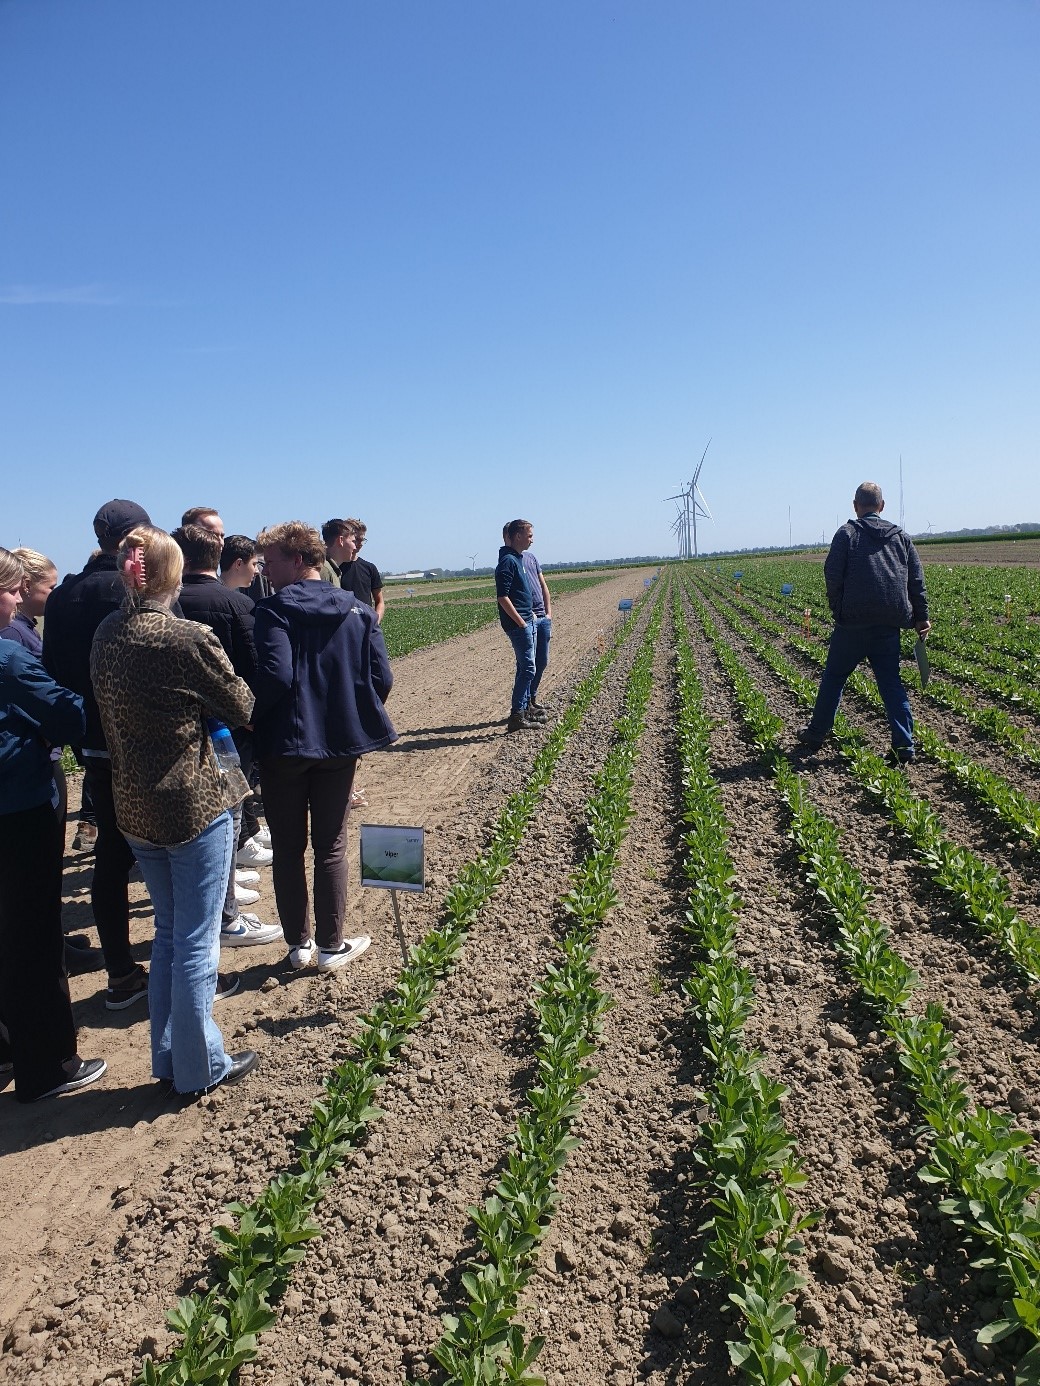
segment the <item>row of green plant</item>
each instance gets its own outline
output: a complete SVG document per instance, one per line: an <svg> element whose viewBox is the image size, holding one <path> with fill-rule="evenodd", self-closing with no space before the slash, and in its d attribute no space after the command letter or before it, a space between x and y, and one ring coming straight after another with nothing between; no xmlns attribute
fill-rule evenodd
<svg viewBox="0 0 1040 1386"><path fill-rule="evenodd" d="M415 607L484 600L494 603L496 599L494 578L490 578L451 588L428 588L421 584L410 587L406 584L384 589L388 604L388 610L396 610L402 606ZM607 581L615 574L589 574L577 576L556 576L548 571L545 575L552 597L579 592Z"/></svg>
<svg viewBox="0 0 1040 1386"><path fill-rule="evenodd" d="M636 620L638 607L586 678L536 756L527 784L508 799L481 854L463 867L444 899L439 925L409 951L409 958L391 992L360 1018L352 1056L331 1074L297 1145L296 1171L276 1176L254 1202L228 1205L235 1224L213 1229L218 1251L212 1289L181 1299L168 1316L168 1323L182 1338L169 1359L161 1364L147 1358L137 1382L145 1386L211 1386L228 1381L238 1367L258 1355L257 1336L276 1320L274 1307L308 1241L321 1233L312 1215L335 1169L344 1162L381 1112L373 1101L406 1040L425 1017L437 985L450 968L478 916L500 882L552 778L556 763L599 693L607 671Z"/></svg>
<svg viewBox="0 0 1040 1386"><path fill-rule="evenodd" d="M953 711L962 717L979 733L1023 761L1032 764L1040 764L1040 744L999 707L978 703L958 686L941 678L931 677L923 688L916 667L904 672L904 681L908 681L919 694L939 706ZM804 618L796 604L755 587L755 598L764 603L783 620L783 625L762 615L758 621L764 628L791 638L790 630L804 628ZM829 634L832 623L810 616L810 634L826 638ZM751 599L743 600L730 590L728 599L741 610L750 613L759 610ZM1020 657L1018 674L1013 683L1016 691L1026 677L1031 684L1035 682ZM959 665L964 678L975 684L977 669L961 661ZM930 654L935 654L935 640L929 637ZM806 646L796 640L791 641L804 651ZM1021 698L1017 691L1014 698L1020 702ZM946 662L940 654L939 664Z"/></svg>
<svg viewBox="0 0 1040 1386"><path fill-rule="evenodd" d="M745 1047L742 1028L754 1004L753 976L739 961L736 946L739 900L733 890L734 868L729 854L727 821L709 759L710 720L703 709L703 694L678 597L675 604L678 700L677 732L683 796L682 868L687 880L686 927L699 944L700 956L684 988L704 1029L717 1080L704 1099L710 1114L700 1127L701 1142L695 1156L705 1170L705 1185L713 1190L712 1215L703 1228L711 1237L695 1272L707 1279L725 1278L732 1287L728 1299L740 1312L744 1334L727 1342L730 1357L750 1381L767 1386L792 1380L804 1386L829 1386L842 1380L849 1368L831 1364L824 1349L809 1347L796 1323L791 1299L807 1282L792 1269L791 1258L803 1253L801 1234L819 1219L818 1211L798 1215L791 1196L807 1180L793 1140L785 1128L781 1106L789 1090L762 1072L762 1055Z"/></svg>
<svg viewBox="0 0 1040 1386"><path fill-rule="evenodd" d="M778 742L782 729L758 688L706 616L703 625L728 673L745 727L770 771L791 815L791 833L807 878L836 924L838 952L896 1049L900 1065L925 1119L930 1159L918 1173L923 1182L943 1188L948 1195L939 1204L969 1242L974 1253L973 1268L994 1273L1002 1300L1002 1317L986 1325L977 1336L983 1344L994 1343L1021 1330L1029 1345L1017 1363L1017 1386L1040 1384L1040 1220L1037 1203L1040 1171L1024 1152L1033 1137L1015 1128L1007 1115L971 1104L966 1084L958 1074L954 1041L940 1006L931 1002L920 1015L907 1009L919 980L916 973L892 947L886 927L870 915L868 887L843 853L839 829L809 801L804 777L796 774Z"/></svg>
<svg viewBox="0 0 1040 1386"><path fill-rule="evenodd" d="M1031 983L1040 982L1040 932L1018 913L1011 902L1011 889L1003 875L969 849L947 839L940 819L927 803L913 792L904 773L873 752L844 716L839 714L834 727L835 737L857 780L883 805L892 820L910 842L922 863L931 871L933 881L951 897L961 913L997 942ZM751 630L720 602L716 606L721 615L807 708L815 702L816 684L796 671L774 645Z"/></svg>
<svg viewBox="0 0 1040 1386"><path fill-rule="evenodd" d="M1040 580L1036 573L1001 568L996 570L965 566L950 573L940 567L927 569L933 627L929 640L929 655L932 668L1019 711L1025 709L1040 716L1040 691L1037 687L1037 675L1040 671L1040 625L1034 619L1021 619L1008 626L1004 612L1017 611L1021 617L1040 610ZM741 578L741 586L792 622L799 622L807 605L825 621L812 620L814 631L830 626L822 566L788 563L752 564ZM733 582L723 573L707 567L699 573L719 588L732 590ZM786 582L795 590L785 597L779 588ZM1012 595L1012 604L1005 606L1004 595Z"/></svg>
<svg viewBox="0 0 1040 1386"><path fill-rule="evenodd" d="M389 655L393 658L440 643L458 635L472 633L499 620L492 584L484 588L470 588L418 597L413 606L407 598L393 600L388 605L381 624ZM553 579L550 590L554 596L577 592L609 580L603 574ZM605 619L613 620L613 611L607 610Z"/></svg>
<svg viewBox="0 0 1040 1386"><path fill-rule="evenodd" d="M1001 776L981 765L971 757L957 750L928 727L920 726L917 731L916 742L919 750L936 761L964 787L979 805L1030 847L1040 846L1040 805ZM850 676L848 684L858 695L876 706L884 706L875 681L857 671ZM788 642L805 657L818 665L826 663L826 651L810 641L788 634ZM775 623L767 622L767 628L775 634Z"/></svg>
<svg viewBox="0 0 1040 1386"><path fill-rule="evenodd" d="M539 1043L535 1053L535 1079L512 1137L504 1172L483 1206L469 1208L479 1249L462 1280L468 1303L460 1315L445 1315L443 1335L432 1351L450 1386L496 1386L500 1383L545 1383L529 1371L545 1341L537 1336L528 1341L516 1318L521 1294L533 1270L535 1255L558 1202L557 1178L577 1140L570 1131L581 1106L581 1088L597 1074L588 1062L596 1050L603 1015L614 1004L599 986L593 959L598 928L618 900L614 880L619 852L630 820L632 779L653 682L654 653L663 609L657 602L627 681L625 708L614 729L612 743L595 781L585 814L587 845L561 905L572 923L535 989L533 1002Z"/></svg>

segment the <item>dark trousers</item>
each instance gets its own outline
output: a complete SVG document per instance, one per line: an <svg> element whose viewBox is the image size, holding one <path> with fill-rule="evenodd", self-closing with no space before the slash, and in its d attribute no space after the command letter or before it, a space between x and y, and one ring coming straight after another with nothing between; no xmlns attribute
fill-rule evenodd
<svg viewBox="0 0 1040 1386"><path fill-rule="evenodd" d="M232 735L239 755L243 775L252 786L255 780L254 771L253 743L252 733L237 728ZM259 820L254 805L254 799L252 794L243 801L239 836L236 845L236 851L249 839L256 835L260 828Z"/></svg>
<svg viewBox="0 0 1040 1386"><path fill-rule="evenodd" d="M265 808L273 849L272 876L278 912L285 938L291 947L315 936L320 949L337 949L343 941L347 896L348 870L345 853L348 811L357 758L345 757L316 760L299 757L271 757L261 761ZM310 839L314 854L314 930L312 935L305 860L310 816Z"/></svg>
<svg viewBox="0 0 1040 1386"><path fill-rule="evenodd" d="M76 1034L64 963L64 943L61 921L64 830L49 802L34 808L0 816L0 1020L7 1038L0 1038L0 1062L14 1063L16 1099L29 1102L65 1081L62 1063L76 1055Z"/></svg>
<svg viewBox="0 0 1040 1386"><path fill-rule="evenodd" d="M86 756L85 761L85 785L89 790L96 818L97 832L91 893L92 909L109 978L122 978L133 972L137 966L130 952L128 884L129 874L135 862L133 853L117 824L113 799L111 767L109 760Z"/></svg>
<svg viewBox="0 0 1040 1386"><path fill-rule="evenodd" d="M899 673L900 645L900 629L889 626L871 626L851 627L836 624L831 635L827 659L808 731L824 736L832 729L845 684L853 671L864 660L868 661L874 673L889 723L893 748L900 750L913 750L913 720L909 701Z"/></svg>

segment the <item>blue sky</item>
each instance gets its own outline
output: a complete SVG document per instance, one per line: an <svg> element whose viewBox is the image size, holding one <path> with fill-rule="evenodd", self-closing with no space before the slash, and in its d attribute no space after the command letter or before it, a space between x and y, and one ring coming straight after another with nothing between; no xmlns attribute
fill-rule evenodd
<svg viewBox="0 0 1040 1386"><path fill-rule="evenodd" d="M6 483L0 543L29 543L76 569L92 546L91 515L110 496L132 496L169 528L188 504L215 504L230 529L248 533L283 519L359 515L368 522L371 558L385 568L493 562L505 519L530 517L543 562L673 551L671 495L713 438L700 480L716 522L700 530L705 548L784 543L806 541L832 532L860 479L880 480L897 519L900 454L910 530L1040 520L1040 5L1034 0L716 0L363 0L0 0L0 451Z"/></svg>

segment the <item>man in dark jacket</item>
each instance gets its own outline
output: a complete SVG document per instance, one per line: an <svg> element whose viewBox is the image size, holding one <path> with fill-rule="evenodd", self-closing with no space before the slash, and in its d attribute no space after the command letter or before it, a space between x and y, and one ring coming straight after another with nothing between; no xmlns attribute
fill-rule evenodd
<svg viewBox="0 0 1040 1386"><path fill-rule="evenodd" d="M811 721L798 735L799 742L813 750L818 749L831 730L846 680L865 658L873 670L890 725L893 760L905 764L914 761L913 720L907 694L899 674L900 630L913 627L923 639L929 630L928 605L921 561L911 540L901 528L880 518L885 503L879 485L866 481L858 487L853 500L857 519L847 522L835 533L824 567L828 601L835 624Z"/></svg>
<svg viewBox="0 0 1040 1386"><path fill-rule="evenodd" d="M97 819L94 871L91 886L91 903L108 974L107 1009L123 1009L147 997L147 975L130 953L128 881L135 859L115 820L110 759L90 678L90 655L94 634L104 618L122 607L125 589L117 569L116 553L122 539L137 526L151 524L147 511L130 500L116 499L99 508L92 525L101 551L90 559L81 573L69 575L48 597L44 619L43 663L56 682L82 696L87 721L83 744L85 790L89 793Z"/></svg>
<svg viewBox="0 0 1040 1386"><path fill-rule="evenodd" d="M500 622L513 647L516 667L507 732L514 732L535 727L545 717L528 712L531 685L535 675L536 659L536 631L532 593L522 558L524 552L533 543L533 528L529 521L518 519L507 523L503 530L505 542L500 549L495 578Z"/></svg>

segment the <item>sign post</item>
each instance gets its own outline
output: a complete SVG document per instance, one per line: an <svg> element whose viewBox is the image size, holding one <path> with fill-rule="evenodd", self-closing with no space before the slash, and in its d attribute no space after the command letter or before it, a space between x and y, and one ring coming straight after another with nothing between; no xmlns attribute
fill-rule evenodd
<svg viewBox="0 0 1040 1386"><path fill-rule="evenodd" d="M425 888L424 833L423 827L362 824L360 830L361 886L386 889L390 891L397 935L403 959L407 963L408 952L398 900L398 891L422 892Z"/></svg>

